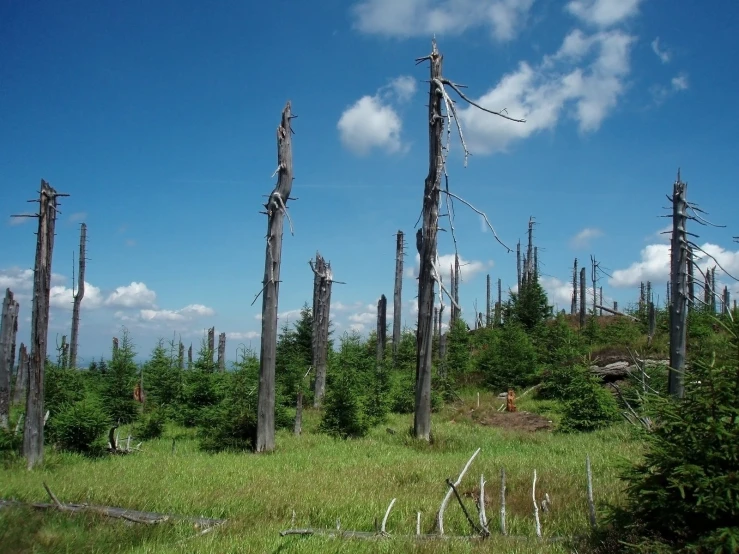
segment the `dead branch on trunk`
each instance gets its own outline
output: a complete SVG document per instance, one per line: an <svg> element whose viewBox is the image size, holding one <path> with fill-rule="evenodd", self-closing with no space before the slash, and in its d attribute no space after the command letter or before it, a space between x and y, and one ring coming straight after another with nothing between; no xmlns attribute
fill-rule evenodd
<svg viewBox="0 0 739 554"><path fill-rule="evenodd" d="M77 289L73 298L73 311L71 333L69 361L69 365L72 369L77 367L77 358L78 344L81 303L85 292L86 249L86 234L87 226L82 222L80 230L79 259L79 271ZM73 281L74 279L74 266L73 268Z"/></svg>
<svg viewBox="0 0 739 554"><path fill-rule="evenodd" d="M283 231L283 222L291 192L293 179L291 112L291 105L288 100L282 113L280 125L277 130L278 162L277 170L278 180L265 206L268 219L263 286L262 324L260 358L260 372L258 396L257 430L255 448L256 452L268 452L274 450L275 420L275 367L278 318L277 319Z"/></svg>

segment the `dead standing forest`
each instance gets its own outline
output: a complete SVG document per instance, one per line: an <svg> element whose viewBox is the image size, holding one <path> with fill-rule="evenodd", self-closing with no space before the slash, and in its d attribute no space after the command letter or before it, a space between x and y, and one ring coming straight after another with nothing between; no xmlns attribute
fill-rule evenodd
<svg viewBox="0 0 739 554"><path fill-rule="evenodd" d="M3 464L0 497L0 543L6 552L77 550L174 551L327 551L353 540L352 549L374 551L378 540L393 550L547 552L734 552L739 551L739 326L728 288L717 289L716 272L734 278L696 244L693 226L711 225L705 212L690 201L679 171L671 192L671 264L665 304L655 302L657 284L643 283L630 306L603 305L600 262L592 255L587 267L573 260L571 310L555 314L539 281L539 257L532 216L524 244L516 247L517 281L504 298L501 279L495 290L488 274L485 306L463 315L458 288L464 274L457 254L446 284L439 263L437 234L441 229L456 249L455 210L469 210L483 218L501 248L509 252L482 209L455 194L447 157L453 144L468 153L456 106L466 102L503 125L526 125L524 120L476 105L445 72L434 40L431 53L416 62L430 64L428 108L429 162L413 243L420 257L417 328L401 330L402 275L409 242L401 229L396 236L392 323L387 320L387 298L383 293L377 305L377 328L366 339L354 333L335 337L331 323L331 292L336 280L330 263L317 251L310 264L314 279L313 298L293 325L277 321L284 228L294 230L288 207L293 189L293 112L287 101L277 129L277 181L264 206L267 223L264 276L253 302L263 302L260 352L243 347L232 368L225 368L226 335L210 328L196 353L178 340L160 341L145 364L135 364L135 342L126 330L112 340L111 356L78 368L80 308L84 301L87 225L81 224L77 275L70 334L55 345L48 344L49 301L56 220L64 195L42 180L39 192L30 338L16 346L20 307L10 289L5 291L0 332L0 452Z"/></svg>

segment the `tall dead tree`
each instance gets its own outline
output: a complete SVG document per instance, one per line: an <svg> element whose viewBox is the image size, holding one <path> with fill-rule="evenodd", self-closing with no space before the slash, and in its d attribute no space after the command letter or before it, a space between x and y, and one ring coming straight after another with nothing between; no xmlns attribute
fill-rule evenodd
<svg viewBox="0 0 739 554"><path fill-rule="evenodd" d="M517 290L520 291L521 287L522 275L521 260L521 256L520 239L517 244L516 252L517 264Z"/></svg>
<svg viewBox="0 0 739 554"><path fill-rule="evenodd" d="M224 372L225 370L225 364L226 342L226 334L227 333L223 332L219 334L218 348L217 359L217 364L219 371Z"/></svg>
<svg viewBox="0 0 739 554"><path fill-rule="evenodd" d="M499 277L497 284L497 298L495 319L495 323L498 327L501 325L502 313L502 281Z"/></svg>
<svg viewBox="0 0 739 554"><path fill-rule="evenodd" d="M684 395L684 377L686 350L688 301L687 272L688 244L686 227L688 202L686 198L687 184L681 182L679 170L677 179L673 186L672 205L671 271L671 300L669 308L670 322L670 366L668 380L668 390L671 395L680 398Z"/></svg>
<svg viewBox="0 0 739 554"><path fill-rule="evenodd" d="M376 355L378 364L383 362L386 343L387 333L387 326L386 322L387 312L387 300L384 294L382 294L378 302L377 309L377 348Z"/></svg>
<svg viewBox="0 0 739 554"><path fill-rule="evenodd" d="M526 276L526 281L530 282L534 272L533 266L534 264L533 239L533 233L534 221L533 216L530 216L527 232L527 240L526 263L524 267L524 272Z"/></svg>
<svg viewBox="0 0 739 554"><path fill-rule="evenodd" d="M725 316L729 313L730 309L730 292L727 285L724 287L723 296L723 307L722 312Z"/></svg>
<svg viewBox="0 0 739 554"><path fill-rule="evenodd" d="M579 315L579 320L580 328L584 330L586 319L586 268L582 267L580 271L580 292Z"/></svg>
<svg viewBox="0 0 739 554"><path fill-rule="evenodd" d="M184 345L180 339L178 347L178 369L183 370L184 368L184 353L185 355Z"/></svg>
<svg viewBox="0 0 739 554"><path fill-rule="evenodd" d="M21 343L19 348L18 361L18 368L16 374L12 401L13 405L19 405L24 401L26 397L28 378L28 356L25 344Z"/></svg>
<svg viewBox="0 0 739 554"><path fill-rule="evenodd" d="M451 125L453 119L458 128L461 139L462 134L454 103L448 94L445 87L451 88L464 100L482 110L509 119L513 119L498 112L493 112L476 104L464 95L460 87L442 75L442 56L433 40L431 54L416 61L430 61L430 81L427 123L429 127L429 170L424 184L421 234L417 244L420 260L418 284L418 304L416 384L414 419L414 436L429 441L431 428L431 396L433 308L435 283L441 284L438 262L437 233L439 226L439 210L442 176L445 172L445 156L449 149L449 143L444 148L442 141L445 115ZM466 159L468 153L465 142L461 140ZM448 200L452 197L447 188L445 192ZM449 209L448 216L452 222L453 212ZM446 115L442 110L442 105L446 107Z"/></svg>
<svg viewBox="0 0 739 554"><path fill-rule="evenodd" d="M69 365L72 369L77 367L77 358L78 344L81 303L84 297L85 289L86 251L86 232L87 226L82 222L80 230L79 259L79 269L77 289L73 297L73 309L70 346Z"/></svg>
<svg viewBox="0 0 739 554"><path fill-rule="evenodd" d="M577 311L577 307L578 303L577 301L578 295L578 265L577 258L575 258L574 263L573 269L572 286L571 314L571 315L575 315Z"/></svg>
<svg viewBox="0 0 739 554"><path fill-rule="evenodd" d="M717 313L716 304L717 295L716 280L715 271L716 273L716 265L711 270L711 289L711 294L710 302L711 310L712 315Z"/></svg>
<svg viewBox="0 0 739 554"><path fill-rule="evenodd" d="M10 380L13 368L14 350L15 335L17 331L18 303L14 298L13 292L7 287L3 302L0 323L0 427L6 429L8 428L10 406Z"/></svg>
<svg viewBox="0 0 739 554"><path fill-rule="evenodd" d="M597 304L598 306L597 297L597 279L598 281L597 273L599 266L594 257L591 254L591 278L592 282L593 304L593 316L597 316Z"/></svg>
<svg viewBox="0 0 739 554"><path fill-rule="evenodd" d="M258 398L257 431L255 448L256 452L268 452L274 450L275 421L275 371L277 332L278 322L277 316L284 217L287 213L287 205L292 188L293 178L291 112L291 106L289 100L282 112L280 125L277 129L277 168L278 180L265 205L268 224L266 239L265 266L262 294L263 298Z"/></svg>
<svg viewBox="0 0 739 554"><path fill-rule="evenodd" d="M188 354L187 369L190 370L193 368L193 348L192 343L191 343L188 349Z"/></svg>
<svg viewBox="0 0 739 554"><path fill-rule="evenodd" d="M601 285L599 288L599 302L598 302L600 306L603 306L603 288ZM600 317L601 315L602 317L603 313L602 307L599 312Z"/></svg>
<svg viewBox="0 0 739 554"><path fill-rule="evenodd" d="M208 328L207 336L208 359L211 367L213 366L215 349L215 327Z"/></svg>
<svg viewBox="0 0 739 554"><path fill-rule="evenodd" d="M117 337L113 337L112 342L112 351L114 357L118 351L119 347L119 340Z"/></svg>
<svg viewBox="0 0 739 554"><path fill-rule="evenodd" d="M311 259L309 263L314 275L313 312L312 364L316 372L314 394L314 407L320 407L325 393L330 315L330 305L333 277L330 263L326 262L322 256L317 251L315 265Z"/></svg>
<svg viewBox="0 0 739 554"><path fill-rule="evenodd" d="M43 462L44 430L44 382L48 332L50 295L55 224L57 215L58 198L69 195L59 193L42 179L38 202L39 203L37 239L34 272L33 297L31 324L29 375L25 418L24 423L23 453L29 470Z"/></svg>
<svg viewBox="0 0 739 554"><path fill-rule="evenodd" d="M485 326L489 328L492 326L491 301L491 281L490 274L487 274L486 279L486 311Z"/></svg>
<svg viewBox="0 0 739 554"><path fill-rule="evenodd" d="M398 230L396 237L396 258L395 273L393 315L393 331L392 344L393 364L397 363L396 362L398 346L401 340L402 294L402 280L404 260L404 231Z"/></svg>

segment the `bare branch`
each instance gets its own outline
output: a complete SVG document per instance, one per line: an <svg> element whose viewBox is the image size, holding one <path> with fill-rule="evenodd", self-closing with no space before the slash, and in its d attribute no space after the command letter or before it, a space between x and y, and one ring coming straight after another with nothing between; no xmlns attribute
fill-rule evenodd
<svg viewBox="0 0 739 554"><path fill-rule="evenodd" d="M386 528L387 519L388 519L390 513L393 506L396 501L396 498L393 498L389 505L387 509L384 517L382 521L380 533L384 535L387 535Z"/></svg>
<svg viewBox="0 0 739 554"><path fill-rule="evenodd" d="M489 221L487 215L483 212L478 209L467 201L457 195L447 190L445 191L441 191L449 196L454 198L460 201L466 205L474 211L483 217L487 225L491 230L497 242L507 249L508 253L512 252L512 249L502 242L498 236L495 230Z"/></svg>
<svg viewBox="0 0 739 554"><path fill-rule="evenodd" d="M443 523L443 516L454 489L452 486L447 492L441 504L437 518L437 525L440 536L444 534ZM482 449L478 448L471 457L463 468L454 484L455 487L459 485L474 459Z"/></svg>
<svg viewBox="0 0 739 554"><path fill-rule="evenodd" d="M739 280L731 274L720 264L716 258L695 244L688 240L688 243L692 248L696 249L704 254L713 260L720 269L729 277L735 281L739 281Z"/></svg>
<svg viewBox="0 0 739 554"><path fill-rule="evenodd" d="M442 83L446 84L453 88L462 99L471 105L476 107L481 110L491 114L496 115L505 119L515 122L521 123L525 123L527 121L524 119L517 119L506 115L501 112L490 110L481 106L470 99L460 90L460 86L452 82L445 78L441 78Z"/></svg>

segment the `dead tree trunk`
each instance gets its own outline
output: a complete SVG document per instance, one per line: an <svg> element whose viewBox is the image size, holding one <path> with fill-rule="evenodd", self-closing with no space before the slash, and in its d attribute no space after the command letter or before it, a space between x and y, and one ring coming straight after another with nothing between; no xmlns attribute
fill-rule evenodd
<svg viewBox="0 0 739 554"><path fill-rule="evenodd" d="M453 289L454 289L453 295L456 305L455 307L454 303L452 308L455 313L455 321L459 319L461 314L461 311L459 307L459 287L461 274L459 258L457 254L455 254L454 270L455 276Z"/></svg>
<svg viewBox="0 0 739 554"><path fill-rule="evenodd" d="M596 305L598 304L597 299L597 273L598 265L594 257L591 254L591 278L592 282L593 304L593 318L597 315Z"/></svg>
<svg viewBox="0 0 739 554"><path fill-rule="evenodd" d="M183 344L180 339L178 349L178 369L183 370L184 368L184 355L185 353L184 348L184 344Z"/></svg>
<svg viewBox="0 0 739 554"><path fill-rule="evenodd" d="M217 361L219 371L224 372L225 370L225 365L226 343L226 334L227 333L223 332L219 334Z"/></svg>
<svg viewBox="0 0 739 554"><path fill-rule="evenodd" d="M401 338L402 296L402 283L404 248L404 233L399 229L396 238L396 259L395 274L393 314L393 332L392 343L393 363L395 366L397 355L397 351Z"/></svg>
<svg viewBox="0 0 739 554"><path fill-rule="evenodd" d="M639 310L641 313L644 309L646 305L645 294L645 287L644 282L640 282L640 293L639 306Z"/></svg>
<svg viewBox="0 0 739 554"><path fill-rule="evenodd" d="M715 265L711 270L711 314L717 314L716 303L716 296L717 298L716 289L716 279L715 275L716 269Z"/></svg>
<svg viewBox="0 0 739 554"><path fill-rule="evenodd" d="M456 310L454 304L456 302L455 293L454 293L456 285L456 278L455 271L453 263L450 267L450 289L451 297L453 301L450 308L450 329L455 321L456 315Z"/></svg>
<svg viewBox="0 0 739 554"><path fill-rule="evenodd" d="M517 262L517 289L520 293L522 276L521 265L521 256L520 239L517 244L516 254Z"/></svg>
<svg viewBox="0 0 739 554"><path fill-rule="evenodd" d="M43 462L44 430L44 381L47 346L53 246L58 197L67 195L60 194L42 179L39 203L37 240L34 273L33 300L31 323L31 345L28 388L24 426L23 453L29 470Z"/></svg>
<svg viewBox="0 0 739 554"><path fill-rule="evenodd" d="M730 292L727 286L725 286L723 293L723 309L722 313L725 315L729 314L730 308Z"/></svg>
<svg viewBox="0 0 739 554"><path fill-rule="evenodd" d="M573 269L572 286L571 314L573 316L577 312L577 308L578 288L577 281L578 283L578 270L577 272L578 265L577 258L575 258L574 263Z"/></svg>
<svg viewBox="0 0 739 554"><path fill-rule="evenodd" d="M212 327L208 329L207 336L208 360L209 360L210 368L212 368L214 363L215 343L215 329L216 328Z"/></svg>
<svg viewBox="0 0 739 554"><path fill-rule="evenodd" d="M579 320L580 328L584 330L586 318L586 268L582 267L580 271L580 289Z"/></svg>
<svg viewBox="0 0 739 554"><path fill-rule="evenodd" d="M80 232L79 257L79 269L77 289L74 295L70 348L69 365L72 369L77 367L77 358L78 344L81 303L83 299L85 291L86 248L86 224L82 222Z"/></svg>
<svg viewBox="0 0 739 554"><path fill-rule="evenodd" d="M118 351L119 345L119 341L117 337L113 337L112 342L112 353L114 357Z"/></svg>
<svg viewBox="0 0 739 554"><path fill-rule="evenodd" d="M188 355L187 370L191 370L193 366L193 349L192 344L191 344L188 349Z"/></svg>
<svg viewBox="0 0 739 554"><path fill-rule="evenodd" d="M688 258L687 262L688 266L688 283L689 305L689 309L693 308L695 301L695 291L694 268L694 264L692 247L688 246Z"/></svg>
<svg viewBox="0 0 739 554"><path fill-rule="evenodd" d="M325 393L325 388L327 364L331 289L333 281L330 263L327 263L321 255L317 252L315 263L309 262L314 275L313 316L313 352L312 363L316 373L314 395L314 407L320 407Z"/></svg>
<svg viewBox="0 0 739 554"><path fill-rule="evenodd" d="M486 311L485 326L489 329L492 325L492 315L491 311L492 307L491 300L491 281L490 274L487 274L486 281Z"/></svg>
<svg viewBox="0 0 739 554"><path fill-rule="evenodd" d="M28 357L26 347L24 343L21 343L19 348L18 363L18 367L16 375L12 401L13 405L19 405L24 401L26 397L28 378Z"/></svg>
<svg viewBox="0 0 739 554"><path fill-rule="evenodd" d="M443 164L442 139L443 126L442 99L437 83L442 79L442 63L443 57L438 51L434 40L430 57L430 88L428 109L429 133L429 170L424 185L422 227L421 241L418 248L420 257L418 304L419 308L417 331L418 335L417 345L416 384L414 419L414 437L428 441L430 437L431 423L432 325L434 298L434 278L437 255L437 237L440 197L440 183Z"/></svg>
<svg viewBox="0 0 739 554"><path fill-rule="evenodd" d="M68 353L68 349L67 336L63 334L61 344L58 348L58 356L57 365L63 369L67 369L68 365L68 359L67 355Z"/></svg>
<svg viewBox="0 0 739 554"><path fill-rule="evenodd" d="M502 281L499 277L498 282L498 298L496 306L496 310L495 321L497 326L501 326L502 306Z"/></svg>
<svg viewBox="0 0 739 554"><path fill-rule="evenodd" d="M297 393L296 406L296 413L294 423L294 434L299 436L302 432L302 422L303 400L303 391L299 389Z"/></svg>
<svg viewBox="0 0 739 554"><path fill-rule="evenodd" d="M533 274L533 263L534 259L533 246L533 229L534 223L533 216L530 216L527 233L527 242L526 261L524 268L525 281L530 284Z"/></svg>
<svg viewBox="0 0 739 554"><path fill-rule="evenodd" d="M603 304L603 289L602 285L599 289L599 305L602 306ZM600 316L604 315L603 314L602 308L599 313Z"/></svg>
<svg viewBox="0 0 739 554"><path fill-rule="evenodd" d="M13 368L15 332L17 327L18 303L15 301L13 292L7 287L2 307L0 323L0 428L6 429L8 428L10 405L10 380Z"/></svg>
<svg viewBox="0 0 739 554"><path fill-rule="evenodd" d="M674 184L672 200L673 206L673 223L671 245L671 288L670 317L670 367L668 379L668 389L670 394L681 399L684 393L684 377L687 331L687 307L688 303L687 272L688 245L686 228L687 216L686 183L681 182L679 171L678 178Z"/></svg>
<svg viewBox="0 0 739 554"><path fill-rule="evenodd" d="M277 130L278 162L277 168L278 180L265 206L268 219L268 227L266 241L265 268L262 293L263 297L260 360L260 372L258 394L257 434L255 448L257 452L268 452L274 450L275 421L275 370L277 331L278 322L277 318L284 216L287 212L286 206L292 189L293 173L292 153L291 106L289 100L282 112L280 125Z"/></svg>
<svg viewBox="0 0 739 554"><path fill-rule="evenodd" d="M378 364L383 362L386 343L387 327L386 322L387 300L384 294L383 294L378 302L377 311L377 352L376 352Z"/></svg>

